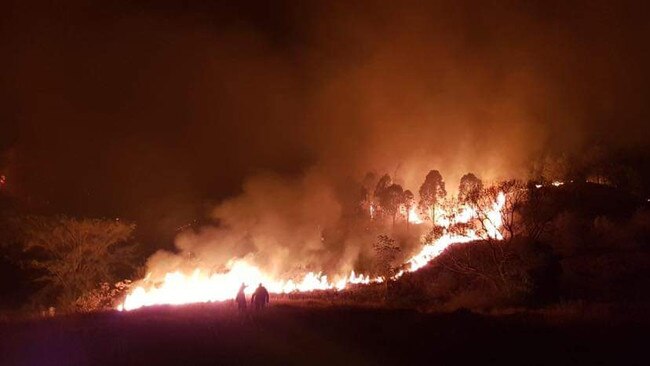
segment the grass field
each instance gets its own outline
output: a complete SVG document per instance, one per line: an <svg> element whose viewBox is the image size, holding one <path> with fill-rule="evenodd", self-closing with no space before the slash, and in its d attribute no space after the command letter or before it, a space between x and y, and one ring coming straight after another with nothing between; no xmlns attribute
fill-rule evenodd
<svg viewBox="0 0 650 366"><path fill-rule="evenodd" d="M123 313L112 312L7 322L0 326L0 365L238 365L245 364L296 365L461 364L547 364L558 365L581 364L647 364L644 346L649 328L646 321L568 321L556 322L548 321L549 313L498 315L481 315L465 312L427 314L408 310L310 305L288 302L271 306L262 313L242 318L230 303L156 307Z"/></svg>

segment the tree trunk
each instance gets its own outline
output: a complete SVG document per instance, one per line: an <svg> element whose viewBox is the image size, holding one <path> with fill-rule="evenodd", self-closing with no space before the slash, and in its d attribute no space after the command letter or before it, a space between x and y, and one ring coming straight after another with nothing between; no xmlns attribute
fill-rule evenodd
<svg viewBox="0 0 650 366"><path fill-rule="evenodd" d="M409 232L410 216L410 209L407 209L406 218L406 225L407 233Z"/></svg>

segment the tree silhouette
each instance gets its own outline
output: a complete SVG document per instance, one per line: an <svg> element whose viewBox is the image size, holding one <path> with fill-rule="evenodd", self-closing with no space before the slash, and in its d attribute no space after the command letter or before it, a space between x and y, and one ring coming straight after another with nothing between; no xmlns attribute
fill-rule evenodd
<svg viewBox="0 0 650 366"><path fill-rule="evenodd" d="M477 200L483 189L483 184L481 180L472 173L468 173L463 176L460 181L458 198L461 203L473 202Z"/></svg>
<svg viewBox="0 0 650 366"><path fill-rule="evenodd" d="M379 180L376 185L373 195L373 204L379 203L380 207L376 208L376 216L384 216L383 208L381 202L381 197L388 188L388 187L392 185L392 179L388 174L384 174Z"/></svg>
<svg viewBox="0 0 650 366"><path fill-rule="evenodd" d="M404 194L403 190L401 186L396 184L392 184L387 188L380 193L379 200L382 210L382 212L392 217L392 223L394 227L396 216L404 202Z"/></svg>
<svg viewBox="0 0 650 366"><path fill-rule="evenodd" d="M420 210L424 215L425 217L429 217L435 226L435 208L439 201L441 201L446 195L445 185L441 175L438 170L431 170L427 175L424 182L421 186L419 190L420 199L419 204Z"/></svg>
<svg viewBox="0 0 650 366"><path fill-rule="evenodd" d="M405 214L406 218L407 232L409 229L409 225L411 217L410 218L410 213L411 209L415 206L415 199L413 194L410 190L406 190L403 194L403 204L406 212Z"/></svg>
<svg viewBox="0 0 650 366"><path fill-rule="evenodd" d="M71 307L78 298L105 282L113 282L118 279L119 275L135 267L134 244L130 241L135 225L116 220L88 219L79 219L64 217L47 218L43 217L28 217L21 220L20 225L23 233L22 248L33 259L26 264L43 274L36 280L46 283L42 291L55 298L56 305L66 308Z"/></svg>
<svg viewBox="0 0 650 366"><path fill-rule="evenodd" d="M379 235L376 242L373 245L376 255L377 260L376 263L377 269L384 285L384 299L386 300L388 295L389 283L399 272L402 266L396 266L395 264L397 257L401 251L400 247L395 244L395 240L386 235Z"/></svg>

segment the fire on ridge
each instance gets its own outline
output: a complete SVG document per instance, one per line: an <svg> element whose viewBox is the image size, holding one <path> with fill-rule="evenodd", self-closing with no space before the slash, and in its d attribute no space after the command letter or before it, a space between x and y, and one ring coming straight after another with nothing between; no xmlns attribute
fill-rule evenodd
<svg viewBox="0 0 650 366"><path fill-rule="evenodd" d="M317 290L342 290L350 285L382 282L382 278L352 272L330 277L321 273L308 272L301 276L292 279L274 278L253 264L244 259L235 258L228 261L225 272L213 273L197 267L190 273L183 273L179 271L167 271L162 281L154 282L150 280L150 274L136 284L128 294L123 303L118 306L118 310L132 310L147 306L167 304L175 305L204 302L223 301L231 299L242 283L250 284L263 283L271 293L307 292ZM490 238L498 240L503 238L501 232L502 225L501 212L506 201L506 195L500 191L484 214L480 216L475 207L467 204L459 204L448 209L437 208L430 218L437 225L445 229L443 235L431 242L424 244L418 253L406 261L404 270L397 273L395 278L400 277L403 273L415 271L421 268L452 244L470 242L476 240ZM480 233L470 228L457 233L448 230L453 224L466 223L476 219L480 219L484 230ZM408 223L422 226L425 222L412 207L408 212ZM375 208L370 204L369 213L373 217ZM399 209L406 211L403 206Z"/></svg>

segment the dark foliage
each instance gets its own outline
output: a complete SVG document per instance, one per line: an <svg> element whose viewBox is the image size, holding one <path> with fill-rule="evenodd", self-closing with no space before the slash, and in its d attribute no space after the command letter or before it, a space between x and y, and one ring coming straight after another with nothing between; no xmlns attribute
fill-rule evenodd
<svg viewBox="0 0 650 366"><path fill-rule="evenodd" d="M510 210L514 212L513 218L505 222L508 233L505 241L489 240L453 245L420 271L407 274L395 283L391 297L396 304L426 308L447 309L469 308L484 309L518 306L534 307L547 305L559 301L578 301L624 303L650 300L650 296L645 289L650 288L650 213L644 202L614 187L585 183L541 188L516 186L521 199L506 202L506 216Z"/></svg>
<svg viewBox="0 0 650 366"><path fill-rule="evenodd" d="M495 307L516 306L543 305L555 299L560 275L557 259L548 247L540 243L519 239L507 242L481 241L451 246L422 270L404 275L396 284L393 297L399 303L410 306L451 310L460 308L486 309Z"/></svg>

